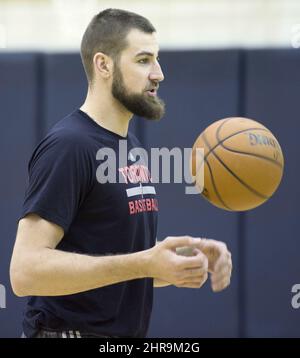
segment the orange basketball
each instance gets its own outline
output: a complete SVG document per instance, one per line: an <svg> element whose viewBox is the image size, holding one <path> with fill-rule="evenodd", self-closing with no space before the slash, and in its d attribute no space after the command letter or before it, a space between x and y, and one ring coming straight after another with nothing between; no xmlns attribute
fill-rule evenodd
<svg viewBox="0 0 300 358"><path fill-rule="evenodd" d="M202 194L208 201L219 208L231 211L243 211L252 209L260 205L269 199L279 186L283 174L284 160L281 148L276 138L265 126L251 119L240 117L233 117L216 121L205 129L195 141L192 152L191 171L196 186L200 187L197 172L204 164L204 186ZM196 148L204 148L204 157L196 158Z"/></svg>

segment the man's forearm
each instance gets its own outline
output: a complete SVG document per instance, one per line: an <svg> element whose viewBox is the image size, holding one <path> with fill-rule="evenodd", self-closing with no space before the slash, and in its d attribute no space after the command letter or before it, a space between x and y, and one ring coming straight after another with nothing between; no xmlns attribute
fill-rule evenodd
<svg viewBox="0 0 300 358"><path fill-rule="evenodd" d="M161 280L157 278L154 278L153 282L153 286L156 288L170 286L171 284L165 281ZM156 240L156 245L158 245L161 241Z"/></svg>
<svg viewBox="0 0 300 358"><path fill-rule="evenodd" d="M147 267L147 251L143 251L130 254L97 257L65 252L53 249L42 248L33 254L29 254L26 261L21 269L14 273L16 278L19 282L16 294L20 296L36 295L39 296L50 296L74 294L80 292L134 279L144 278L148 276Z"/></svg>
<svg viewBox="0 0 300 358"><path fill-rule="evenodd" d="M165 281L155 278L154 277L153 284L155 288L170 286L171 284Z"/></svg>

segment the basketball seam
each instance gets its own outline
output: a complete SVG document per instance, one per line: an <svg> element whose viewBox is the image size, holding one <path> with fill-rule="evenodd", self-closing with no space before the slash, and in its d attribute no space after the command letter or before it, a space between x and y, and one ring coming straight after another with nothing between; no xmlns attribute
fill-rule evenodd
<svg viewBox="0 0 300 358"><path fill-rule="evenodd" d="M245 132L249 130L253 130L260 129L267 131L267 129L266 128L262 128L252 127L254 128L250 128L233 133L229 135L230 136L224 138L223 140L219 141L218 142L217 145L213 146L211 150L208 154L207 152L207 157L210 153L210 152L214 150L217 146L221 144L228 139L238 134ZM235 118L236 117L231 117L222 121L216 131L216 133L220 133L219 132L224 125L231 120ZM218 140L218 136L217 139Z"/></svg>
<svg viewBox="0 0 300 358"><path fill-rule="evenodd" d="M221 147L229 151L234 152L240 154L250 155L261 159L266 160L272 163L282 169L283 167L282 165L275 160L271 158L266 157L258 154L246 152L239 151L229 148L223 144L227 139L231 138L231 137L241 133L242 132L239 132L235 133L224 139L220 139L219 134L223 125L231 119L231 118L228 119L221 123L216 132L216 138L218 142L217 146L216 146L211 150L213 150L219 145L221 145ZM251 129L244 130L242 131L255 130L262 130L266 131L268 129L262 128L249 128Z"/></svg>
<svg viewBox="0 0 300 358"><path fill-rule="evenodd" d="M205 161L208 167L212 182L213 187L216 194L218 198L225 208L226 208L231 211L233 211L233 209L232 209L225 203L217 189L213 175L213 173L212 171L209 163L208 160L205 159ZM204 197L206 196L204 195L203 195Z"/></svg>
<svg viewBox="0 0 300 358"><path fill-rule="evenodd" d="M214 151L211 151L212 153L221 164L227 169L230 174L251 192L257 196L261 198L266 200L270 198L260 193L254 189L249 185L245 182L230 169L219 157ZM205 133L203 133L203 139L209 149L210 147L210 146L205 135Z"/></svg>
<svg viewBox="0 0 300 358"><path fill-rule="evenodd" d="M283 166L275 160L271 158L266 157L258 154L253 153L245 152L240 151L229 148L224 145L222 144L224 143L220 143L221 147L227 150L228 151L240 154L256 157L264 160L268 161L277 166L281 169L283 169Z"/></svg>
<svg viewBox="0 0 300 358"><path fill-rule="evenodd" d="M229 139L234 136L239 134L242 133L246 132L250 130L262 130L269 131L266 129L254 127L252 128L250 128L239 131L232 134L219 141L216 145L211 148L210 149L208 153L207 153L205 157L209 156L210 153L214 151L214 149L218 147L219 145L223 145L221 144L228 139ZM218 140L218 137L215 138ZM203 135L205 133L204 131Z"/></svg>

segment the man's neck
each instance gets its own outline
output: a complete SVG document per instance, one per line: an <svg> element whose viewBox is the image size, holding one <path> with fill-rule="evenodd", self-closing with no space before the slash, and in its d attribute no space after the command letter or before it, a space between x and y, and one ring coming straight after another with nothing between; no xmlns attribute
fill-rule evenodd
<svg viewBox="0 0 300 358"><path fill-rule="evenodd" d="M93 93L89 91L86 98L84 104L79 108L84 112L90 116L94 121L102 127L123 137L127 137L129 122L133 115L129 112L114 98L110 95L104 96L106 95L97 96Z"/></svg>

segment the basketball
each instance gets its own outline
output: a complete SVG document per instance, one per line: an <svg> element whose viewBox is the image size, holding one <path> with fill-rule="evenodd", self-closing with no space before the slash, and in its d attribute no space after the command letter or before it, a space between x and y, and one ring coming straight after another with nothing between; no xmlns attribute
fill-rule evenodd
<svg viewBox="0 0 300 358"><path fill-rule="evenodd" d="M257 207L265 202L274 194L282 179L284 163L283 154L279 143L270 130L258 122L251 119L240 117L232 117L219 120L207 127L199 136L193 146L191 160L191 173L195 184L201 192L199 175L200 169L204 164L204 184L201 194L211 203L221 209L232 211L246 211ZM203 156L196 155L196 148L204 148Z"/></svg>

